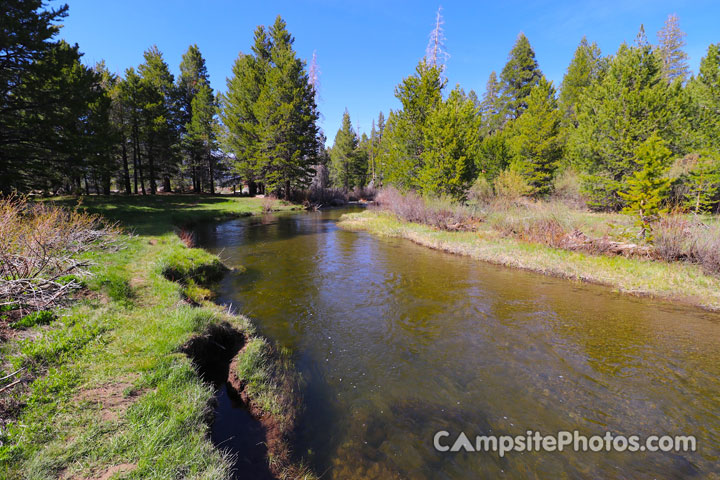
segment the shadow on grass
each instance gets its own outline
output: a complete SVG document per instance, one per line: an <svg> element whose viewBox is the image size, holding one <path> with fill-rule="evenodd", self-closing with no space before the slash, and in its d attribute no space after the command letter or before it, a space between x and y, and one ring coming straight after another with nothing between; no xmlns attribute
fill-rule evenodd
<svg viewBox="0 0 720 480"><path fill-rule="evenodd" d="M140 235L160 235L174 231L179 226L185 226L196 222L226 219L251 215L261 211L263 199L246 197L196 194L161 194L154 195L94 195L79 197L57 197L46 200L62 206L73 208L79 203L82 209L90 213L100 214L109 220L119 222L124 227Z"/></svg>

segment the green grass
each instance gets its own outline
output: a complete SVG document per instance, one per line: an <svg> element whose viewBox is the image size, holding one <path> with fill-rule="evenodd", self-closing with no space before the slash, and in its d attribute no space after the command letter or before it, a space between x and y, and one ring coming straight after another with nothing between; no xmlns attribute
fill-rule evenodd
<svg viewBox="0 0 720 480"><path fill-rule="evenodd" d="M524 269L550 275L610 286L622 292L638 295L645 295L683 302L712 310L720 310L720 278L706 275L700 266L687 263L677 262L670 263L652 260L588 254L583 252L564 250L504 237L490 227L481 227L477 232L452 232L436 230L424 225L400 221L391 214L366 211L361 213L345 214L339 226L352 230L361 230L383 236L400 237L428 247L463 255L467 255L482 261Z"/></svg>
<svg viewBox="0 0 720 480"><path fill-rule="evenodd" d="M114 470L112 478L197 479L227 479L231 463L209 440L208 412L213 388L202 382L187 356L179 352L181 346L212 324L227 322L250 339L247 345L267 344L256 337L249 321L206 301L209 292L203 285L225 271L218 258L202 250L187 248L174 233L174 221L193 222L262 212L261 199L178 196L152 197L91 197L83 200L83 207L117 221L138 234L124 239L121 251L88 254L96 265L87 281L88 295L81 296L71 306L52 313L58 318L47 325L28 321L27 335L1 345L2 367L1 377L20 369L26 380L24 386L3 392L4 400L22 406L18 415L0 426L0 478L37 479L64 478L98 478ZM273 372L272 359L263 354L263 361L245 365L242 374L253 380L251 399L273 414L281 414L269 393L277 382L267 374ZM58 201L70 206L75 199L63 198ZM192 297L195 307L182 299Z"/></svg>

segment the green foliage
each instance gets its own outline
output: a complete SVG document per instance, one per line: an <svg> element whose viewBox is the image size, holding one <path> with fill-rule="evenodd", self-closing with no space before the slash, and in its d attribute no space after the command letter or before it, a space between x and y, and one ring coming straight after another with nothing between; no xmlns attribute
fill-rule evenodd
<svg viewBox="0 0 720 480"><path fill-rule="evenodd" d="M430 65L423 60L417 65L415 74L404 79L402 83L395 88L395 95L403 107L397 111L391 111L384 132L379 157L380 168L385 182L392 184L402 189L417 188L417 176L422 164L421 156L424 148L425 125L429 116L442 102L442 91L445 85L440 68Z"/></svg>
<svg viewBox="0 0 720 480"><path fill-rule="evenodd" d="M586 88L599 81L607 66L606 62L601 55L601 51L595 42L591 44L583 37L564 76L560 91L559 100L565 119L570 125L576 125L577 104L581 101L581 96Z"/></svg>
<svg viewBox="0 0 720 480"><path fill-rule="evenodd" d="M511 163L512 155L508 142L507 133L502 131L498 131L484 138L480 145L476 166L477 172L491 182Z"/></svg>
<svg viewBox="0 0 720 480"><path fill-rule="evenodd" d="M510 200L514 200L532 193L532 188L527 182L524 176L514 168L511 167L501 172L495 179L493 184L495 193L496 196Z"/></svg>
<svg viewBox="0 0 720 480"><path fill-rule="evenodd" d="M686 180L687 190L685 193L685 206L695 214L708 213L717 202L720 194L720 155L714 154L708 152L700 156L695 166L689 172Z"/></svg>
<svg viewBox="0 0 720 480"><path fill-rule="evenodd" d="M502 106L500 98L500 83L498 82L496 72L492 71L489 77L486 86L486 90L483 96L483 99L480 105L480 109L482 121L482 130L483 134L488 135L498 131L502 126L504 122L502 115Z"/></svg>
<svg viewBox="0 0 720 480"><path fill-rule="evenodd" d="M30 328L39 325L48 325L56 318L55 314L51 311L45 310L40 310L42 311L33 312L23 317L19 320L11 324L11 327L16 328Z"/></svg>
<svg viewBox="0 0 720 480"><path fill-rule="evenodd" d="M562 113L558 110L554 87L543 76L537 85L531 91L527 101L527 106L524 114L510 125L508 142L513 156L513 163L518 171L524 176L536 195L544 195L550 193L552 186L552 178L562 154L563 146L560 129Z"/></svg>
<svg viewBox="0 0 720 480"><path fill-rule="evenodd" d="M636 160L640 167L628 180L627 190L618 193L627 203L622 212L637 217L637 224L641 229L641 236L645 237L650 228L650 222L656 219L657 215L668 211L663 207L672 181L665 175L668 169L668 164L672 154L663 141L658 135L654 134L636 149Z"/></svg>
<svg viewBox="0 0 720 480"><path fill-rule="evenodd" d="M133 290L127 278L115 272L108 272L101 276L99 282L106 294L113 300L117 302L127 302L133 298Z"/></svg>
<svg viewBox="0 0 720 480"><path fill-rule="evenodd" d="M655 132L665 141L671 150L678 151L681 147L686 126L679 92L662 80L659 61L649 45L631 47L623 44L602 79L585 89L577 106L577 127L570 132L569 149L571 160L584 172L584 191L588 198L590 206L600 209L618 209L624 205L624 199L616 193L625 189L629 177L640 167L635 158L637 148Z"/></svg>
<svg viewBox="0 0 720 480"><path fill-rule="evenodd" d="M201 285L206 285L221 278L227 269L218 258L202 249L190 248L185 248L180 245L167 251L158 261L158 269L162 275L169 279L182 283L186 283L191 280Z"/></svg>
<svg viewBox="0 0 720 480"><path fill-rule="evenodd" d="M535 53L526 36L520 32L509 55L508 61L501 72L501 94L500 101L502 108L502 114L505 121L516 119L520 117L527 107L527 100L533 87L538 84L543 75L535 58Z"/></svg>
<svg viewBox="0 0 720 480"><path fill-rule="evenodd" d="M475 104L457 87L451 91L447 100L430 113L427 120L424 135L423 152L420 156L422 164L418 171L416 183L422 193L437 196L447 195L455 199L462 199L475 177L475 167L480 145L480 117Z"/></svg>
<svg viewBox="0 0 720 480"><path fill-rule="evenodd" d="M330 150L330 180L332 185L336 188L342 188L346 191L356 186L363 186L365 177L367 170L367 161L363 162L363 157L358 149L359 145L359 140L352 126L349 114L345 109L342 120L342 125L335 137L333 146Z"/></svg>

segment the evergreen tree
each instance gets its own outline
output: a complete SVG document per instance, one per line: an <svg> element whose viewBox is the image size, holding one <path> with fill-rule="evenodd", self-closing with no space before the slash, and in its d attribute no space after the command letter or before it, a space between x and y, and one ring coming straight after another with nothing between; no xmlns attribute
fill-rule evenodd
<svg viewBox="0 0 720 480"><path fill-rule="evenodd" d="M493 182L501 172L509 166L512 159L512 155L508 141L509 133L504 131L497 131L483 138L479 148L479 152L476 162L476 170L478 174L484 177L489 184Z"/></svg>
<svg viewBox="0 0 720 480"><path fill-rule="evenodd" d="M563 145L561 138L560 126L562 115L558 108L555 96L555 88L543 76L538 84L533 88L527 100L527 108L522 116L513 122L509 129L509 146L513 156L513 163L517 171L524 176L536 195L544 195L550 193L552 186L552 178L562 154Z"/></svg>
<svg viewBox="0 0 720 480"><path fill-rule="evenodd" d="M663 76L669 83L678 80L683 83L688 76L689 68L687 62L688 55L684 52L683 48L685 44L684 38L686 34L679 28L679 18L675 13L668 16L663 28L658 33L658 53L661 59Z"/></svg>
<svg viewBox="0 0 720 480"><path fill-rule="evenodd" d="M688 209L696 214L706 213L711 211L713 205L717 204L720 196L720 155L716 152L709 151L701 154L696 165L688 172L686 184L687 189L685 193L685 205Z"/></svg>
<svg viewBox="0 0 720 480"><path fill-rule="evenodd" d="M200 174L203 162L201 160L202 150L198 151L193 148L196 144L187 140L188 127L192 121L192 103L195 97L201 89L210 84L205 61L197 45L193 44L183 55L180 65L180 74L177 79L178 115L184 149L184 161L183 170L190 173L194 192L202 191L202 179Z"/></svg>
<svg viewBox="0 0 720 480"><path fill-rule="evenodd" d="M315 163L319 132L317 126L318 114L315 102L315 92L309 81L304 62L297 58L292 46L295 41L286 28L286 24L279 15L270 30L271 41L270 58L271 66L267 72L264 87L260 93L254 110L260 124L259 135L260 148L259 153L264 181L271 189L284 192L285 198L290 198L292 187L306 188L312 178L312 167Z"/></svg>
<svg viewBox="0 0 720 480"><path fill-rule="evenodd" d="M624 205L623 199L616 194L623 190L629 177L639 167L634 159L637 148L655 132L668 143L669 148L678 150L685 128L675 91L662 80L659 62L649 45L642 47L630 47L623 44L611 62L607 72L601 81L586 89L577 108L577 127L570 135L570 151L572 160L586 173L584 184L585 191L593 208L616 209Z"/></svg>
<svg viewBox="0 0 720 480"><path fill-rule="evenodd" d="M535 53L525 35L520 33L509 55L509 59L501 73L501 102L504 120L511 120L520 117L527 107L527 99L532 89L540 80L542 73L535 58Z"/></svg>
<svg viewBox="0 0 720 480"><path fill-rule="evenodd" d="M467 97L458 86L452 90L447 100L440 105L428 116L424 138L424 148L421 155L422 165L418 172L417 185L423 193L435 195L447 195L459 200L464 198L466 192L475 178L475 166L480 144L480 117L474 102Z"/></svg>
<svg viewBox="0 0 720 480"><path fill-rule="evenodd" d="M352 126L350 117L347 108L343 114L342 125L335 137L333 145L330 151L330 179L333 186L339 188L343 188L346 192L352 187L358 185L358 175L365 172L359 172L358 138Z"/></svg>
<svg viewBox="0 0 720 480"><path fill-rule="evenodd" d="M657 135L653 134L644 141L636 150L635 159L639 167L627 181L627 190L618 193L627 203L622 212L627 214L637 216L637 224L641 229L641 236L646 237L650 229L650 223L658 215L667 211L663 207L672 181L665 174L668 168L668 162L671 156L671 151L665 146L665 142Z"/></svg>
<svg viewBox="0 0 720 480"><path fill-rule="evenodd" d="M701 148L720 153L720 42L709 46L706 55L701 61L698 75L689 82L688 90L695 106L692 122Z"/></svg>
<svg viewBox="0 0 720 480"><path fill-rule="evenodd" d="M428 65L423 59L416 68L416 73L406 78L395 90L395 96L400 100L402 107L399 111L391 111L383 135L380 157L381 170L384 180L402 189L417 188L417 175L422 165L422 155L424 147L424 129L428 117L442 102L442 91L446 83L441 78L440 68Z"/></svg>
<svg viewBox="0 0 720 480"><path fill-rule="evenodd" d="M575 119L577 109L577 105L581 100L581 96L584 90L594 83L599 81L606 66L601 55L601 51L595 42L591 44L583 37L563 78L559 98L559 102L566 119L569 124L573 126L577 123Z"/></svg>
<svg viewBox="0 0 720 480"><path fill-rule="evenodd" d="M173 148L177 144L179 131L179 124L176 112L176 91L174 85L174 78L157 47L153 46L144 53L145 62L138 67L138 71L142 84L142 98L143 136L147 161L150 193L155 195L157 188L156 178L162 177L165 191L170 191L170 178L176 171L176 153Z"/></svg>
<svg viewBox="0 0 720 480"><path fill-rule="evenodd" d="M45 9L42 0L4 0L0 5L0 92L0 192L8 192L14 189L26 190L36 177L37 171L44 168L41 162L45 148L38 132L49 125L40 125L47 114L54 118L54 109L59 106L53 100L64 100L41 89L49 85L43 79L52 78L55 74L49 63L39 63L42 59L52 52L56 45L52 40L60 28L58 22L67 15L68 5L62 5L55 9Z"/></svg>
<svg viewBox="0 0 720 480"><path fill-rule="evenodd" d="M501 102L500 97L500 87L495 71L492 71L488 79L486 86L486 90L483 96L483 99L480 105L480 110L482 121L482 130L485 135L489 135L499 130L502 126L504 122Z"/></svg>
<svg viewBox="0 0 720 480"><path fill-rule="evenodd" d="M191 102L191 120L187 128L187 132L188 142L194 155L197 154L197 158L202 159L206 169L209 190L213 195L215 192L215 174L216 170L214 152L217 148L215 133L217 128L216 107L215 99L209 84L202 83L198 89Z"/></svg>

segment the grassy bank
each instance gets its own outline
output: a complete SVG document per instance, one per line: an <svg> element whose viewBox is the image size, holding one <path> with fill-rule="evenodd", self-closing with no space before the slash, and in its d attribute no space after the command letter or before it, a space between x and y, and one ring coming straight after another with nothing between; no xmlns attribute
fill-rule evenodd
<svg viewBox="0 0 720 480"><path fill-rule="evenodd" d="M584 252L567 250L507 237L487 224L479 224L474 231L444 231L424 225L399 220L395 215L376 211L366 211L361 213L347 214L342 217L340 227L352 230L360 230L383 236L406 238L418 244L452 253L470 256L479 260L528 270L550 275L610 286L622 292L638 295L645 295L679 301L714 310L720 310L720 278L705 274L700 266L681 262L666 262L640 258L628 258L621 256L596 255Z"/></svg>
<svg viewBox="0 0 720 480"><path fill-rule="evenodd" d="M176 225L259 213L269 205L261 199L169 196L149 197L84 197L83 207L117 221L137 235L121 238L123 249L86 253L93 264L92 275L83 279L87 287L76 294L70 305L57 311L49 324L18 328L2 348L2 420L0 436L0 478L46 479L51 478L107 478L210 479L228 478L233 461L213 446L208 436L214 387L201 378L204 357L191 347L220 329L230 334L237 352L229 376L256 416L265 417L264 426L272 429L275 450L268 449L275 463L265 466L276 476L305 477L304 470L290 460L287 442L295 404L292 388L296 380L288 362L265 341L257 337L249 321L208 301L207 281L219 275L224 267L216 257L202 250L188 248L175 233ZM69 207L76 202L71 198L56 199ZM273 208L288 209L289 205L274 204Z"/></svg>

